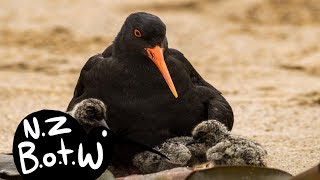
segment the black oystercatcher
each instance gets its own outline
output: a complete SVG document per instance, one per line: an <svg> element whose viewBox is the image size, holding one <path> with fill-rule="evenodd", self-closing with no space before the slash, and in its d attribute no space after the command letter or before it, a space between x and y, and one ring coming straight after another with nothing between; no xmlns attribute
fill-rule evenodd
<svg viewBox="0 0 320 180"><path fill-rule="evenodd" d="M74 95L67 109L71 110L76 104L85 99L90 98L96 98L101 100L108 106L107 116L108 118L107 123L112 131L124 129L128 131L128 137L132 139L152 147L159 144L169 138L178 136L191 135L191 131L195 125L205 120L212 119L218 120L231 130L233 125L233 113L231 107L218 90L208 83L201 77L182 53L177 50L169 48L166 36L166 27L159 17L154 15L142 12L132 14L127 18L113 43L101 54L95 55L88 60L81 71L79 79L74 91ZM138 150L128 147L119 147L115 152L120 156L115 158L114 163L124 164L131 163L131 158Z"/></svg>

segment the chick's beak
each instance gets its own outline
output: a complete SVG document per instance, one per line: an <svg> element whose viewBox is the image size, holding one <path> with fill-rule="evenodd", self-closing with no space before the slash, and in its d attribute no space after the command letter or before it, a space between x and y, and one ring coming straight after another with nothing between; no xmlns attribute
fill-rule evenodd
<svg viewBox="0 0 320 180"><path fill-rule="evenodd" d="M156 46L152 48L145 48L148 54L148 57L153 61L160 71L165 80L171 91L175 97L176 99L178 96L178 95L175 87L169 72L164 59L163 54L163 49L158 46Z"/></svg>

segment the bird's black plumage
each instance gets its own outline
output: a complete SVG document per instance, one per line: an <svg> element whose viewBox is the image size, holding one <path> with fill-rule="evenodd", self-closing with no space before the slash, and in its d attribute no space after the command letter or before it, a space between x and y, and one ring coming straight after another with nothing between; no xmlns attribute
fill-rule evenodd
<svg viewBox="0 0 320 180"><path fill-rule="evenodd" d="M215 119L226 125L230 131L233 125L233 113L231 107L218 90L208 83L201 77L182 53L174 49L168 48L168 43L166 37L166 26L158 17L147 13L132 13L126 20L120 31L112 44L101 54L95 55L88 60L81 71L79 79L74 92L74 95L68 107L68 111L72 109L74 105L87 98L96 98L101 100L108 106L107 116L110 129L116 131L122 129L127 129L129 134L128 136L132 139L150 146L154 146L159 144L169 138L186 135L190 135L193 127L200 122L209 119ZM146 48L152 48L160 46L163 50L163 57L172 79L178 94L177 99L173 96L157 66L150 60L154 54L148 55ZM117 150L119 157L116 161L122 163L136 152L133 148L127 147L122 147ZM136 29L140 31L142 37L137 37L133 33Z"/></svg>

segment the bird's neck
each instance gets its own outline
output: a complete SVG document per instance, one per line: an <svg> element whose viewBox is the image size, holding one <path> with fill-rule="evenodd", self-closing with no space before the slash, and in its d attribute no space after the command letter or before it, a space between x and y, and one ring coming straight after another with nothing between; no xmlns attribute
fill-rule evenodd
<svg viewBox="0 0 320 180"><path fill-rule="evenodd" d="M136 52L131 49L127 46L125 42L121 41L117 37L113 43L112 54L113 57L118 59L119 60L125 60L135 58L142 58L145 56L139 52Z"/></svg>
<svg viewBox="0 0 320 180"><path fill-rule="evenodd" d="M131 65L135 67L139 66L143 66L149 61L148 57L142 54L140 53L142 52L136 52L126 46L124 46L120 43L122 42L116 42L116 40L113 44L112 55L112 57L122 64L125 64L129 66Z"/></svg>

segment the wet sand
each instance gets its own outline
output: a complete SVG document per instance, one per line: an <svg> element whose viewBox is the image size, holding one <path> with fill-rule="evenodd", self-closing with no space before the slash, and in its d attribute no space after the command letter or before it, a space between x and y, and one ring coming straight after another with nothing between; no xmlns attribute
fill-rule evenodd
<svg viewBox="0 0 320 180"><path fill-rule="evenodd" d="M0 117L0 152L10 152L15 129L20 121L29 113L42 109L52 109L65 110L71 98L80 70L89 57L103 51L105 47L111 43L128 14L137 11L145 11L158 15L166 23L169 46L181 50L202 76L222 92L234 109L235 117L234 133L254 139L263 145L268 151L268 166L278 168L296 174L315 165L320 162L320 3L316 0L247 0L231 1L210 0L138 1L127 0L119 2L58 0L56 1L2 0L0 8Z"/></svg>

